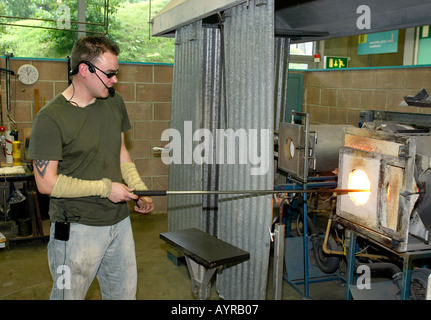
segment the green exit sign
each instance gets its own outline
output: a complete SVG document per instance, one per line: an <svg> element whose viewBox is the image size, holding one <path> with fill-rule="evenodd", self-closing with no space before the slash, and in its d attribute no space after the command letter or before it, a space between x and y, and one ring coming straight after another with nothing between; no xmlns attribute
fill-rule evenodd
<svg viewBox="0 0 431 320"><path fill-rule="evenodd" d="M348 58L346 57L333 57L327 56L325 57L326 61L326 66L325 64L326 69L336 69L347 68L348 64Z"/></svg>

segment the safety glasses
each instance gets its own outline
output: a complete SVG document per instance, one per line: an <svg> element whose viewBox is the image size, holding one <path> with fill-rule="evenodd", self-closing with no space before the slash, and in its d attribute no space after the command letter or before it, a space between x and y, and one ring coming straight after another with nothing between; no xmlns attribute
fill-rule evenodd
<svg viewBox="0 0 431 320"><path fill-rule="evenodd" d="M113 77L114 76L118 75L119 71L119 70L114 71L116 72L107 73L102 70L96 66L94 64L90 63L92 66L101 72L109 79Z"/></svg>

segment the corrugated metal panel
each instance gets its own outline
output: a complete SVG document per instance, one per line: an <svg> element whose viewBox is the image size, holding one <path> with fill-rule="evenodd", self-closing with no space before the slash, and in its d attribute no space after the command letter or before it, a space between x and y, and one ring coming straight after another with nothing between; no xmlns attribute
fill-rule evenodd
<svg viewBox="0 0 431 320"><path fill-rule="evenodd" d="M262 129L269 131L269 138L261 144L261 133L257 140L247 139L253 144L258 145L258 150L269 165L268 171L262 175L250 175L253 165L248 160L247 164L229 164L220 166L219 188L223 190L260 189L273 189L273 139L274 117L274 0L265 1L255 0L225 11L224 35L226 64L226 128L250 130L257 129L260 134ZM251 253L250 260L223 270L217 277L217 290L223 299L265 299L270 245L270 236L268 231L272 218L272 196L240 196L224 195L219 198L218 237ZM249 151L250 147L242 145L238 153Z"/></svg>
<svg viewBox="0 0 431 320"><path fill-rule="evenodd" d="M232 164L199 165L194 163L190 164L170 164L169 181L169 190L209 190L272 189L273 183L274 80L274 0L264 1L253 1L225 11L224 36L218 28L202 28L201 20L176 31L176 52L174 68L173 95L171 126L184 136L184 121L193 121L193 129L208 128L216 139L216 129L244 130L248 133L245 145L236 145L236 162ZM272 219L272 196L234 196L226 195L217 197L213 195L208 197L196 196L168 196L168 231L182 229L194 226L250 252L250 260L224 270L217 277L217 289L221 297L228 299L265 299L270 243L268 229ZM251 169L257 165L251 165L250 146L257 146L258 155L268 166L261 175L251 175ZM248 155L246 164L239 163L239 156L244 152ZM251 128L258 131L257 139L250 136ZM213 158L219 150L216 141L213 147ZM225 52L225 66L221 60L223 48ZM261 143L262 136L267 138ZM199 143L193 142L193 148ZM264 136L261 130L266 130Z"/></svg>
<svg viewBox="0 0 431 320"><path fill-rule="evenodd" d="M285 121L285 111L287 100L287 93L288 75L289 67L290 45L290 38L276 37L275 40L275 80L274 101L275 105L274 112L274 130L278 131L279 127L280 121Z"/></svg>
<svg viewBox="0 0 431 320"><path fill-rule="evenodd" d="M192 134L198 129L207 129L214 133L219 125L220 97L221 93L220 84L220 30L216 28L203 28L202 21L195 23L177 30L173 86L171 128L178 130L183 138L188 140L182 142L182 146L191 145L193 151L200 142L190 142L191 137L185 137L184 121L192 121L193 125ZM217 219L218 199L216 195L203 195L174 196L170 195L168 201L168 231L196 227L212 235L216 235L217 229ZM217 145L213 144L212 156L212 163L196 164L193 158L191 164L171 164L169 172L169 190L218 190L218 166L215 159Z"/></svg>
<svg viewBox="0 0 431 320"><path fill-rule="evenodd" d="M182 156L181 157L181 163L169 165L169 190L202 190L202 170L201 166L194 163L189 164L185 163L185 155L190 155L190 150L186 148L191 145L192 151L196 143L192 143L192 137L186 134L184 127L186 121L191 121L193 125L192 132L200 127L200 118L202 70L202 22L198 21L190 25L181 28L176 31L174 72L173 73L172 100L171 128L180 132L182 140L181 145ZM188 195L184 196L176 195L168 196L168 231L170 231L194 227L202 229L202 196L198 195Z"/></svg>
<svg viewBox="0 0 431 320"><path fill-rule="evenodd" d="M208 129L214 134L220 125L220 110L222 94L221 79L221 64L220 60L221 56L220 49L220 28L208 27L203 29L203 74L202 93L202 116L201 127ZM204 231L215 236L217 235L218 195L206 195L202 197L203 205L202 219ZM219 178L219 166L216 160L216 145L214 142L212 150L212 164L203 164L203 184L204 190L218 190Z"/></svg>

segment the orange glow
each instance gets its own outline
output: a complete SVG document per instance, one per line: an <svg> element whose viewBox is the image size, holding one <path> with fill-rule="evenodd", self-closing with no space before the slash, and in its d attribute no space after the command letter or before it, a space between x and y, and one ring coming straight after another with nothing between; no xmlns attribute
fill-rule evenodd
<svg viewBox="0 0 431 320"><path fill-rule="evenodd" d="M349 174L348 181L348 189L370 189L371 184L369 179L367 175L364 171L355 169ZM350 198L354 203L358 205L362 205L366 204L370 196L370 192L348 192Z"/></svg>
<svg viewBox="0 0 431 320"><path fill-rule="evenodd" d="M387 202L389 203L391 200L391 185L388 186L387 195Z"/></svg>

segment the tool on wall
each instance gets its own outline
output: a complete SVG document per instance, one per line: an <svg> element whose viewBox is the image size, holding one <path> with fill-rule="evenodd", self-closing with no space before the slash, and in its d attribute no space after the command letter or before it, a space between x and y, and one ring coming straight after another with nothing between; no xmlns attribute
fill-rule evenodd
<svg viewBox="0 0 431 320"><path fill-rule="evenodd" d="M12 118L10 114L7 114L8 119L14 124L14 128L10 131L10 135L14 137L15 141L19 140L18 139L18 133L16 121Z"/></svg>
<svg viewBox="0 0 431 320"><path fill-rule="evenodd" d="M5 63L6 61L6 70L7 68L8 72L6 72L6 103L7 111L9 114L11 107L11 99L10 95L11 91L10 86L10 74L15 75L15 73L14 72L10 70L10 58L14 55L12 54L8 54L7 53Z"/></svg>
<svg viewBox="0 0 431 320"><path fill-rule="evenodd" d="M34 104L35 102L34 109L34 114L36 115L40 109L39 98L39 91L38 89L34 89Z"/></svg>
<svg viewBox="0 0 431 320"><path fill-rule="evenodd" d="M6 157L7 163L11 163L11 158L13 166L17 166L21 165L21 144L18 138L18 133L16 121L12 118L10 114L8 112L7 116L10 121L14 124L14 128L10 131L6 131Z"/></svg>
<svg viewBox="0 0 431 320"><path fill-rule="evenodd" d="M7 134L5 126L4 127L3 116L2 93L0 90L0 147L2 148L3 152L0 153L0 161L5 163L7 150ZM14 71L10 70L10 58L14 54L6 54L6 68L0 68L0 73L6 73L6 107L8 113L10 109L10 75L15 75Z"/></svg>
<svg viewBox="0 0 431 320"><path fill-rule="evenodd" d="M46 101L46 97L44 96L40 96L39 91L39 89L34 89L34 116L36 116L40 110L44 106Z"/></svg>

